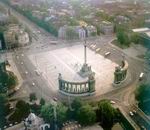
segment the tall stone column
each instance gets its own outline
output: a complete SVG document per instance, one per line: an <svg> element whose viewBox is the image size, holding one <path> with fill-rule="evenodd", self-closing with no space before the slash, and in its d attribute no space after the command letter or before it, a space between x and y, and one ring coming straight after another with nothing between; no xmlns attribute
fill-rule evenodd
<svg viewBox="0 0 150 130"><path fill-rule="evenodd" d="M84 63L86 66L87 62L87 56L86 45L86 41L85 39L84 50Z"/></svg>

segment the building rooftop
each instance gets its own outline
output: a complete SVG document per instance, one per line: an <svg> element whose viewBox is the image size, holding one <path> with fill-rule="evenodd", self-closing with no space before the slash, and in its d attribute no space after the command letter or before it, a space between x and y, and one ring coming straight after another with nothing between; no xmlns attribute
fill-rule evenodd
<svg viewBox="0 0 150 130"><path fill-rule="evenodd" d="M149 37L150 37L150 31L148 32L144 33Z"/></svg>
<svg viewBox="0 0 150 130"><path fill-rule="evenodd" d="M136 32L140 33L150 31L150 28L138 28L136 29L132 29L133 32Z"/></svg>

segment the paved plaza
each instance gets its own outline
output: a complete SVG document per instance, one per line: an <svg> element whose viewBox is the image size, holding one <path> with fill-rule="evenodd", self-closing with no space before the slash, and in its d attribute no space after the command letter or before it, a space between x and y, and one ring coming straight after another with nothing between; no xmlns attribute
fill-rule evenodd
<svg viewBox="0 0 150 130"><path fill-rule="evenodd" d="M83 45L75 45L77 46L73 46L54 50L51 51L34 54L29 55L29 58L31 61L37 68L48 82L50 87L54 87L52 89L56 91L58 90L58 74L61 73L64 80L76 82L85 81L88 79L80 76L77 72L79 72L84 61L84 49ZM96 94L100 95L101 94L105 93L113 89L112 82L113 84L115 67L117 66L117 64L108 59L107 59L100 55L94 52L87 48L87 62L90 66L91 64L92 69L95 73L96 83Z"/></svg>

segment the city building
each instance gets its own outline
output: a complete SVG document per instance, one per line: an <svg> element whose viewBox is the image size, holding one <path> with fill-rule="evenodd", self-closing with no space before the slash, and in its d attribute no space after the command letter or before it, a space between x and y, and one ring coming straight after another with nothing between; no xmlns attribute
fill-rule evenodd
<svg viewBox="0 0 150 130"><path fill-rule="evenodd" d="M4 32L4 37L6 45L8 49L17 47L22 46L24 46L28 44L29 42L29 37L28 33L24 31L24 29L19 27L19 25L13 24L9 26L7 31Z"/></svg>
<svg viewBox="0 0 150 130"><path fill-rule="evenodd" d="M111 22L107 21L102 21L102 23L100 25L100 30L103 34L108 35L115 33L114 32L114 26Z"/></svg>
<svg viewBox="0 0 150 130"><path fill-rule="evenodd" d="M149 45L150 41L150 28L145 27L143 28L132 29L133 32L135 33L139 33L142 40L144 44L144 46L150 49L150 43Z"/></svg>
<svg viewBox="0 0 150 130"><path fill-rule="evenodd" d="M4 25L8 23L9 19L9 16L4 14L0 12L0 25Z"/></svg>
<svg viewBox="0 0 150 130"><path fill-rule="evenodd" d="M61 39L80 39L85 38L86 34L85 28L84 30L83 27L79 26L68 26L66 25L62 27L61 26L58 32L58 37ZM95 36L97 35L97 29L93 26L87 26L86 28L88 37Z"/></svg>
<svg viewBox="0 0 150 130"><path fill-rule="evenodd" d="M41 20L47 15L47 12L40 12L42 11L34 10L36 11L32 11L32 16L37 18Z"/></svg>
<svg viewBox="0 0 150 130"><path fill-rule="evenodd" d="M119 24L125 23L129 22L130 19L124 16L120 15L116 16L116 17L114 21Z"/></svg>
<svg viewBox="0 0 150 130"><path fill-rule="evenodd" d="M150 27L150 19L146 19L145 22L146 26L149 27Z"/></svg>

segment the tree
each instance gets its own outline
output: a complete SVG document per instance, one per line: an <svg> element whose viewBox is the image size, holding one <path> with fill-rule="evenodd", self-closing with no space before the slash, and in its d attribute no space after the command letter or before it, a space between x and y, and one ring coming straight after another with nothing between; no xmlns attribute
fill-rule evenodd
<svg viewBox="0 0 150 130"><path fill-rule="evenodd" d="M120 44L127 46L129 46L130 42L129 38L127 33L123 31L119 31L118 33L117 31L117 38Z"/></svg>
<svg viewBox="0 0 150 130"><path fill-rule="evenodd" d="M83 103L82 99L78 98L75 98L72 103L71 105L72 109L74 109L76 112L83 104Z"/></svg>
<svg viewBox="0 0 150 130"><path fill-rule="evenodd" d="M131 42L136 43L134 44L138 44L142 41L140 35L141 34L136 33L132 33L131 36Z"/></svg>
<svg viewBox="0 0 150 130"><path fill-rule="evenodd" d="M70 115L73 117L71 118L77 119L77 113L79 109L83 106L83 101L79 98L75 98L72 103L71 106L73 110L74 111L70 112Z"/></svg>
<svg viewBox="0 0 150 130"><path fill-rule="evenodd" d="M34 114L39 115L41 111L41 106L39 104L33 103L35 104L31 104L30 107L31 110Z"/></svg>
<svg viewBox="0 0 150 130"><path fill-rule="evenodd" d="M4 72L2 73L1 73L0 78L0 82L1 84L0 86L0 90L2 93L5 88L8 89L13 89L18 83L18 81L17 77L13 74L15 73L9 72Z"/></svg>
<svg viewBox="0 0 150 130"><path fill-rule="evenodd" d="M115 122L114 122L117 118L118 120L118 111L111 106L110 102L106 100L103 100L98 103L98 108L97 113L98 119L101 123L102 127L105 129L111 130L111 129Z"/></svg>
<svg viewBox="0 0 150 130"><path fill-rule="evenodd" d="M55 106L51 104L46 105L42 106L41 113L41 115L45 121L49 123L54 124L53 121L54 123L55 116L54 118L55 114L54 116L55 112L56 109L57 124L60 126L67 120L67 112L68 108L62 104L60 103L59 103Z"/></svg>
<svg viewBox="0 0 150 130"><path fill-rule="evenodd" d="M65 122L66 122L67 118L67 112L68 108L64 105L61 103L59 103L56 108L57 116L57 121L60 126Z"/></svg>
<svg viewBox="0 0 150 130"><path fill-rule="evenodd" d="M15 87L18 83L18 79L17 78L14 74L13 72L9 72L8 75L9 73L8 78L8 82L7 82L9 89L11 89Z"/></svg>
<svg viewBox="0 0 150 130"><path fill-rule="evenodd" d="M80 124L85 125L93 125L91 124L95 123L96 119L96 114L90 105L86 104L88 105L85 105L80 108L79 109L77 113L77 120L78 120Z"/></svg>
<svg viewBox="0 0 150 130"><path fill-rule="evenodd" d="M150 85L146 84L141 84L137 89L135 92L135 97L138 101L142 103L142 102L148 98L149 98L150 90L150 86L149 88Z"/></svg>
<svg viewBox="0 0 150 130"><path fill-rule="evenodd" d="M51 104L46 105L42 106L41 111L41 115L46 122L50 123L54 121L54 106Z"/></svg>
<svg viewBox="0 0 150 130"><path fill-rule="evenodd" d="M4 127L5 123L6 109L6 105L5 105L7 101L6 99L6 95L4 94L0 94L0 128Z"/></svg>
<svg viewBox="0 0 150 130"><path fill-rule="evenodd" d="M42 97L40 100L40 104L41 106L45 105L45 101Z"/></svg>
<svg viewBox="0 0 150 130"><path fill-rule="evenodd" d="M16 105L16 107L15 111L9 118L10 121L15 122L19 122L23 120L28 117L28 116L30 112L30 108L29 104L22 100L19 100Z"/></svg>
<svg viewBox="0 0 150 130"><path fill-rule="evenodd" d="M138 102L138 104L139 108L140 108L146 113L149 115L150 113L150 99L149 101L150 97L150 85L148 84L142 84L136 89L135 93L135 97Z"/></svg>
<svg viewBox="0 0 150 130"><path fill-rule="evenodd" d="M37 100L36 94L35 93L31 93L29 97L31 102Z"/></svg>

